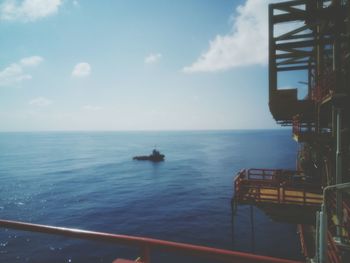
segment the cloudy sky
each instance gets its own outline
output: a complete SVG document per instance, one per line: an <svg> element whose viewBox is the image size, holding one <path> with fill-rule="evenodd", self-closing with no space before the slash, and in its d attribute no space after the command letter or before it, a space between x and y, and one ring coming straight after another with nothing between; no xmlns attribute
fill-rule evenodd
<svg viewBox="0 0 350 263"><path fill-rule="evenodd" d="M151 0L146 1L128 0L105 0L101 1L79 0L0 0L0 131L64 130L168 130L277 128L268 110L267 53L267 0L181 0L173 1Z"/></svg>

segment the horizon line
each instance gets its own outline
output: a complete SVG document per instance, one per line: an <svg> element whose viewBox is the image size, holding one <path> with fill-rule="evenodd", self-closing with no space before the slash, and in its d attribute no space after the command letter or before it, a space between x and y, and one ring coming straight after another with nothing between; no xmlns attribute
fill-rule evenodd
<svg viewBox="0 0 350 263"><path fill-rule="evenodd" d="M7 130L9 131L4 130L0 130L0 133L19 133L50 132L200 132L221 131L244 131L265 130L285 130L289 128L290 127L278 127L274 128L239 128L233 129L235 128L227 129L144 129L122 130L92 130L94 129L88 130Z"/></svg>

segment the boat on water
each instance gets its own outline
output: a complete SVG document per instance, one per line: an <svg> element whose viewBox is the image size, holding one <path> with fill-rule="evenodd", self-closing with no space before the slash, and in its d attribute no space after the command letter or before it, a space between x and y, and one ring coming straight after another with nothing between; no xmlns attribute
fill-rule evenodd
<svg viewBox="0 0 350 263"><path fill-rule="evenodd" d="M165 161L164 160L165 155L160 153L158 150L154 149L153 148L152 154L148 155L140 156L135 156L134 155L133 160L146 161L144 160L155 162Z"/></svg>

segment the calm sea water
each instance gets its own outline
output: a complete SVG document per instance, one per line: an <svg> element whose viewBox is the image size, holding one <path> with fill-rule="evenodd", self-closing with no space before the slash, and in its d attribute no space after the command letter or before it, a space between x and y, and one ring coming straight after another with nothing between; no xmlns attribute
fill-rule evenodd
<svg viewBox="0 0 350 263"><path fill-rule="evenodd" d="M232 249L230 198L233 194L232 183L234 174L242 168L295 168L296 144L291 140L290 131L272 131L165 132L69 132L27 133L0 133L0 218L131 235L144 236L182 242ZM138 250L108 244L4 229L0 229L0 262L109 262L118 257L137 258ZM250 207L244 206L239 208L234 228L234 249L249 252L254 248L256 253L300 260L300 247L295 226L273 222L258 209L254 209L255 237L251 232ZM161 163L132 161L134 155L149 154L155 144L167 159ZM195 262L192 258L180 258L176 255L169 256L156 253L151 255L160 261L165 258L170 262Z"/></svg>

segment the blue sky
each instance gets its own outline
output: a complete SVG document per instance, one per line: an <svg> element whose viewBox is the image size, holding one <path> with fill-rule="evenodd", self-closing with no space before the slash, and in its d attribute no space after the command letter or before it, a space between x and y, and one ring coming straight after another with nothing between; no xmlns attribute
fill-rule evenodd
<svg viewBox="0 0 350 263"><path fill-rule="evenodd" d="M151 0L147 1L125 0L84 1L58 0L2 0L0 6L0 122L0 131L67 130L165 130L278 128L268 110L267 54L267 37L265 33L267 22L267 1L259 0L236 1L224 0L185 0L173 1Z"/></svg>

